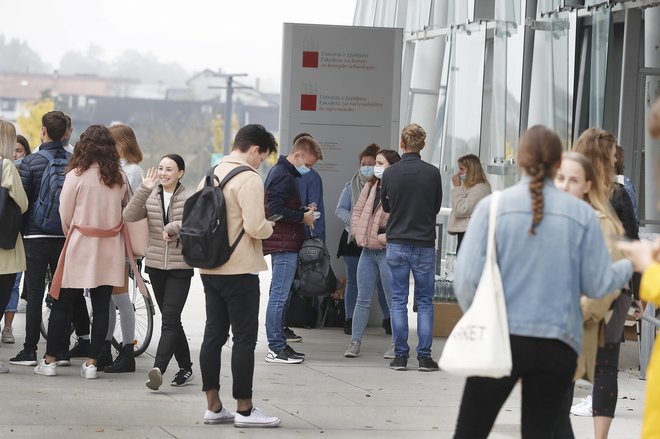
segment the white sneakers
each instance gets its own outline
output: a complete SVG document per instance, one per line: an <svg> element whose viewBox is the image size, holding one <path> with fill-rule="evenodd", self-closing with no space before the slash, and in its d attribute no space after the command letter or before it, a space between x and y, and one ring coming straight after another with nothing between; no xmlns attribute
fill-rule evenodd
<svg viewBox="0 0 660 439"><path fill-rule="evenodd" d="M592 396L591 394L584 398L578 403L572 406L570 411L572 415L581 416L589 417L593 416L592 405Z"/></svg>
<svg viewBox="0 0 660 439"><path fill-rule="evenodd" d="M0 362L0 374L4 373L8 373L9 372L9 368L5 363L1 362Z"/></svg>
<svg viewBox="0 0 660 439"><path fill-rule="evenodd" d="M38 375L47 376L57 376L57 363L55 362L48 364L45 361L45 359L41 359L37 366L34 368L33 373Z"/></svg>
<svg viewBox="0 0 660 439"><path fill-rule="evenodd" d="M229 412L224 406L219 412L215 412L211 410L207 410L204 416L204 424L211 425L234 422L235 417L234 413Z"/></svg>
<svg viewBox="0 0 660 439"><path fill-rule="evenodd" d="M159 368L155 367L148 371L148 380L146 383L146 385L150 390L157 391L162 384L163 380L162 377L162 373Z"/></svg>
<svg viewBox="0 0 660 439"><path fill-rule="evenodd" d="M281 422L280 418L267 416L261 412L257 407L253 407L250 416L244 416L239 413L235 413L234 424L235 428L270 428L279 426Z"/></svg>
<svg viewBox="0 0 660 439"><path fill-rule="evenodd" d="M87 365L87 364L86 360L82 365L80 370L80 374L82 378L89 379L96 379L97 377L97 369L96 365Z"/></svg>

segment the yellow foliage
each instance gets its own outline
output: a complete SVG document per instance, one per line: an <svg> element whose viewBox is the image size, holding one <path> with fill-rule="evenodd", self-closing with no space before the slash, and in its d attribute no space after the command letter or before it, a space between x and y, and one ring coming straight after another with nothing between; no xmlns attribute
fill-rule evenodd
<svg viewBox="0 0 660 439"><path fill-rule="evenodd" d="M26 103L24 113L17 118L18 131L27 138L31 147L32 151L35 151L37 146L41 144L40 136L42 126L41 119L44 114L55 109L55 104L53 100L49 98L39 100Z"/></svg>
<svg viewBox="0 0 660 439"><path fill-rule="evenodd" d="M212 122L212 126L213 146L215 152L223 152L224 138L224 119L219 113L214 118ZM240 123L237 114L233 112L232 117L232 134L235 134L240 128ZM231 141L229 149L231 150Z"/></svg>

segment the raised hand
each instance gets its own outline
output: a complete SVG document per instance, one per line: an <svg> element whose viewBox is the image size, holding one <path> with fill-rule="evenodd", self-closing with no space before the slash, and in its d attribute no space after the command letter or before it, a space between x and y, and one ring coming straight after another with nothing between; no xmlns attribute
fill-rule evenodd
<svg viewBox="0 0 660 439"><path fill-rule="evenodd" d="M151 189L155 187L159 180L158 174L158 170L156 168L152 167L147 170L146 176L144 175L143 174L142 182L145 186Z"/></svg>

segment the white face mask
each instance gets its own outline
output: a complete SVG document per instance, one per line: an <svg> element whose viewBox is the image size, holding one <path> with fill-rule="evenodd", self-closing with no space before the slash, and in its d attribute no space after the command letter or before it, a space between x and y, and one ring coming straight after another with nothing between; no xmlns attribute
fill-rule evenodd
<svg viewBox="0 0 660 439"><path fill-rule="evenodd" d="M376 178L381 179L384 171L386 167L384 166L375 166L373 172L373 174Z"/></svg>

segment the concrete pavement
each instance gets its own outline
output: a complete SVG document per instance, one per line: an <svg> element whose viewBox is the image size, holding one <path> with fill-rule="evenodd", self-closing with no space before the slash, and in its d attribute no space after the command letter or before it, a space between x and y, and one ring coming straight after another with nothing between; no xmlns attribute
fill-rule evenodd
<svg viewBox="0 0 660 439"><path fill-rule="evenodd" d="M202 419L206 406L197 360L202 339L205 316L203 290L198 275L194 279L182 321L189 339L196 377L195 384L180 388L171 387L169 383L177 369L174 359L164 377L164 383L159 392L151 392L145 387L146 373L152 366L158 340L160 323L157 318L154 337L147 353L137 358L137 373L106 375L99 373L99 379L88 381L81 378L78 372L83 359L73 359L71 367L59 367L57 378L33 375L32 367L10 366L10 374L0 375L0 438L29 438L46 437L69 438L235 438L263 437L274 438L310 437L335 438L451 438L463 389L463 380L441 372L421 373L413 368L404 373L390 370L381 355L390 343L382 328L368 328L363 340L361 356L352 360L342 357L350 339L340 328L294 330L303 337L303 342L292 345L296 350L307 353L307 359L302 365L272 365L264 362L267 347L264 324L270 274L261 273L261 291L260 331L256 354L254 404L267 414L281 417L282 425L275 429L236 429L231 425L204 426ZM616 439L640 438L645 382L638 379L636 342L623 344L617 413L609 436ZM519 385L507 401L498 418L490 438L519 438L520 394ZM235 404L231 397L230 348L225 348L222 355L221 397L228 408L234 412ZM24 314L18 314L13 325L18 344L0 347L0 361L6 362L21 349L24 336ZM571 417L577 439L593 437L591 418ZM445 340L437 337L433 346L436 360ZM411 312L411 348L416 345L414 316ZM579 384L575 396L586 396L588 388ZM46 346L42 340L39 346L38 356L43 355ZM416 366L414 357L409 363Z"/></svg>

